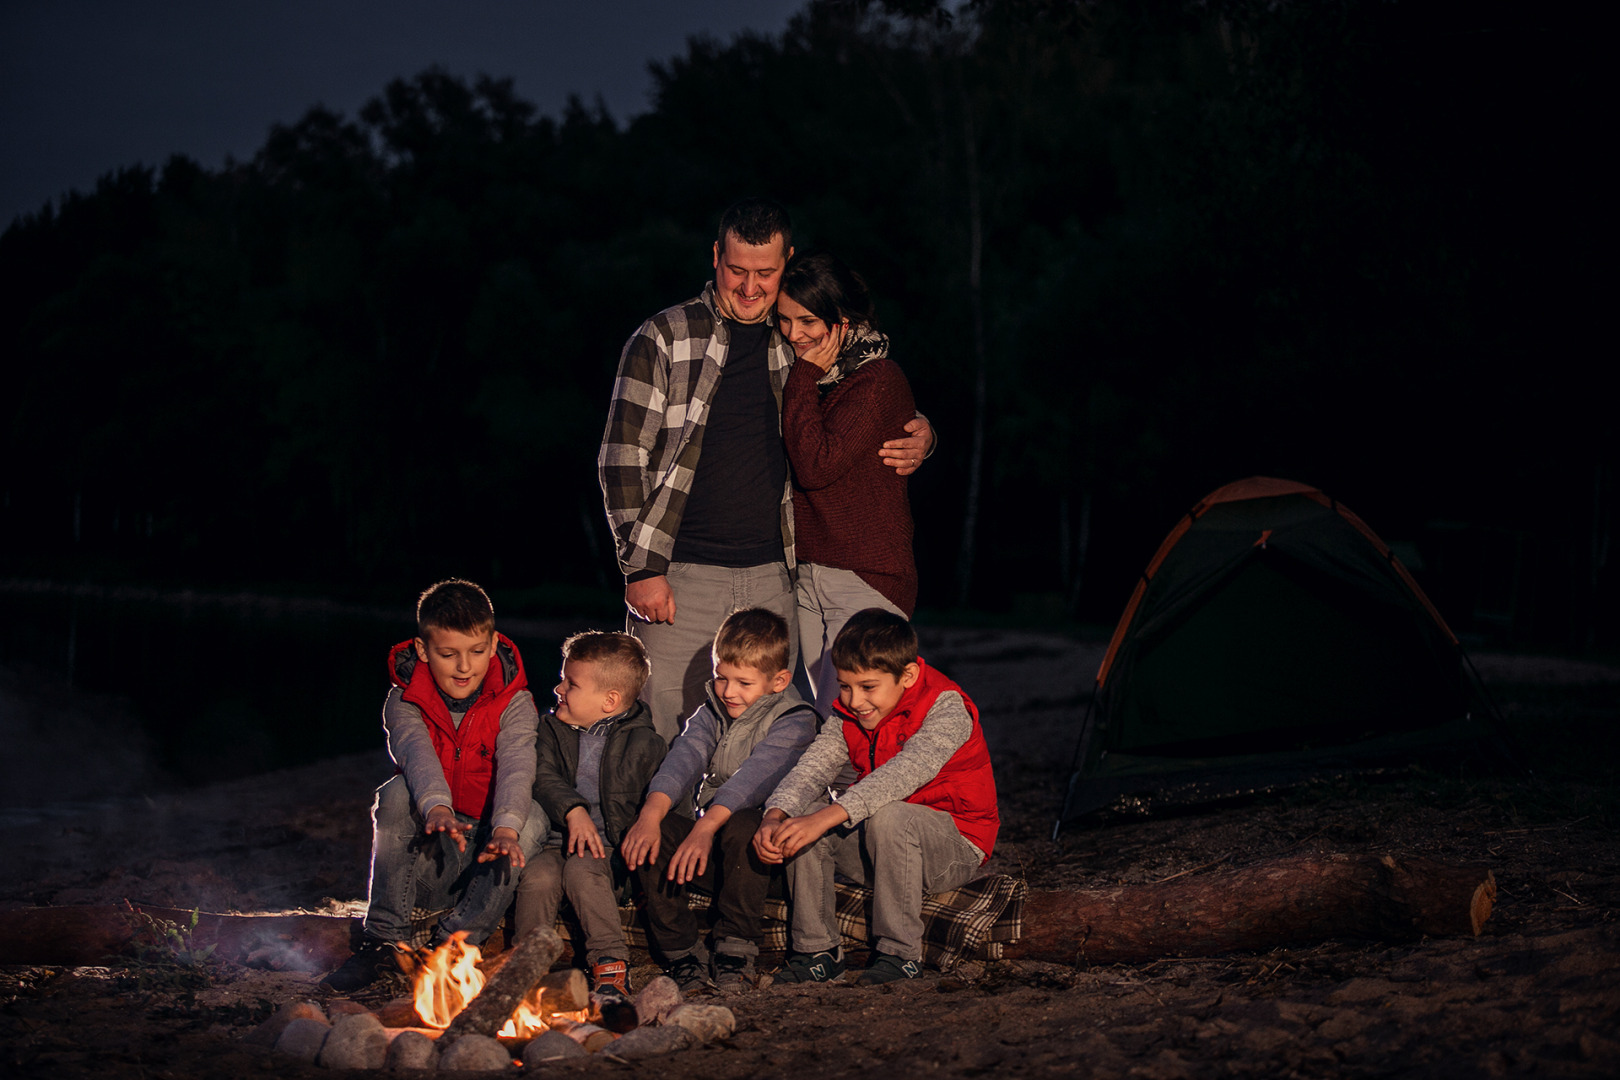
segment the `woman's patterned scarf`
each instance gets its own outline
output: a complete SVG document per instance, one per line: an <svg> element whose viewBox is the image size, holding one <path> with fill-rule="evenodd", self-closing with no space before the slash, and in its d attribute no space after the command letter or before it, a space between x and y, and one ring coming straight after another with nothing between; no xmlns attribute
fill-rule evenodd
<svg viewBox="0 0 1620 1080"><path fill-rule="evenodd" d="M816 382L823 396L830 391L842 380L870 361L887 357L889 349L888 336L864 324L852 324L846 335L842 350L831 368Z"/></svg>

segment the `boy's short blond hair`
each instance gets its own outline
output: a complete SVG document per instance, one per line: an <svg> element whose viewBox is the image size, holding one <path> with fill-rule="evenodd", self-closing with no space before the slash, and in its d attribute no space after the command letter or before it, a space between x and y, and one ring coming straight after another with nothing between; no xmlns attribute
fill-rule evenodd
<svg viewBox="0 0 1620 1080"><path fill-rule="evenodd" d="M493 605L485 591L470 581L451 578L434 584L420 594L416 606L417 636L425 641L434 628L472 635L486 634L494 629Z"/></svg>
<svg viewBox="0 0 1620 1080"><path fill-rule="evenodd" d="M632 635L622 632L585 631L571 636L561 645L564 662L571 661L595 664L598 687L620 691L626 703L638 697L650 674L650 660L643 644Z"/></svg>
<svg viewBox="0 0 1620 1080"><path fill-rule="evenodd" d="M876 670L889 673L897 679L903 677L907 667L918 660L918 638L911 624L902 616L881 608L867 608L853 615L838 634L829 653L836 670L851 672Z"/></svg>
<svg viewBox="0 0 1620 1080"><path fill-rule="evenodd" d="M713 643L712 656L714 664L722 662L752 668L769 675L788 669L790 640L787 624L781 616L764 608L748 608L732 612L719 627Z"/></svg>

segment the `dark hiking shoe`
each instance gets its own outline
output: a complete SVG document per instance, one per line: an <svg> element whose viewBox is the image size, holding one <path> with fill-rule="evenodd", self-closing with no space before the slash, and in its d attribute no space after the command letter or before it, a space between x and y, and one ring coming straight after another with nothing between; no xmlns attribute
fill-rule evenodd
<svg viewBox="0 0 1620 1080"><path fill-rule="evenodd" d="M842 949L840 945L834 950L818 952L813 954L797 953L790 955L786 964L774 973L776 982L816 983L832 981L840 978L846 970Z"/></svg>
<svg viewBox="0 0 1620 1080"><path fill-rule="evenodd" d="M856 980L856 985L867 986L918 978L924 973L920 962L884 953L877 953L870 965Z"/></svg>
<svg viewBox="0 0 1620 1080"><path fill-rule="evenodd" d="M681 991L686 994L715 989L715 984L706 959L696 955L688 955L670 962L666 970L667 975L674 980Z"/></svg>
<svg viewBox="0 0 1620 1080"><path fill-rule="evenodd" d="M358 949L339 967L323 979L321 985L339 993L350 993L365 988L384 976L401 972L397 957L400 950L394 944L380 939L367 937L363 939Z"/></svg>
<svg viewBox="0 0 1620 1080"><path fill-rule="evenodd" d="M752 957L716 953L712 959L714 977L716 988L722 993L737 993L755 989L757 985L757 977Z"/></svg>

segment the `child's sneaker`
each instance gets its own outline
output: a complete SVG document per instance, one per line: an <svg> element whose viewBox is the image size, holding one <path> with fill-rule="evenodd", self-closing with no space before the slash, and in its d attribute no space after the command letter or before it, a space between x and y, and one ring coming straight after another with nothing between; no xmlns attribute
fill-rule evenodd
<svg viewBox="0 0 1620 1080"><path fill-rule="evenodd" d="M752 956L717 953L712 958L715 987L722 993L739 993L754 989L758 983Z"/></svg>
<svg viewBox="0 0 1620 1080"><path fill-rule="evenodd" d="M847 971L841 945L832 950L812 954L798 953L791 954L785 966L775 972L775 980L779 982L828 982L839 978Z"/></svg>
<svg viewBox="0 0 1620 1080"><path fill-rule="evenodd" d="M715 989L715 983L710 971L708 960L702 956L690 954L671 961L666 969L668 976L673 979L683 994Z"/></svg>
<svg viewBox="0 0 1620 1080"><path fill-rule="evenodd" d="M869 966L856 980L857 985L866 986L919 978L923 972L922 966L918 961L906 960L894 955L879 952L875 954L874 958Z"/></svg>
<svg viewBox="0 0 1620 1080"><path fill-rule="evenodd" d="M367 987L385 975L402 971L396 958L401 950L392 943L379 938L365 937L357 949L344 963L323 979L321 985L339 993L350 993Z"/></svg>
<svg viewBox="0 0 1620 1080"><path fill-rule="evenodd" d="M599 995L616 994L625 999L629 998L628 983L628 964L624 959L602 958L594 963L592 969L593 992Z"/></svg>

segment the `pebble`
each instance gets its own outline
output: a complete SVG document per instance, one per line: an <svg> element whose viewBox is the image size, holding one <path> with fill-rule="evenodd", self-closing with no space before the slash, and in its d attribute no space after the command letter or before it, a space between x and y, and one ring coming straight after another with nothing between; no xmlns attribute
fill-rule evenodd
<svg viewBox="0 0 1620 1080"><path fill-rule="evenodd" d="M584 1048L565 1033L555 1030L548 1030L543 1032L527 1044L521 1056L525 1068L535 1068L542 1062L569 1058L584 1057L587 1053Z"/></svg>
<svg viewBox="0 0 1620 1080"><path fill-rule="evenodd" d="M472 1034L460 1037L441 1053L438 1066L441 1071L454 1070L474 1072L501 1072L511 1068L513 1060L511 1052L496 1039L489 1036Z"/></svg>
<svg viewBox="0 0 1620 1080"><path fill-rule="evenodd" d="M431 1070L435 1068L438 1055L437 1042L419 1031L405 1030L394 1037L389 1045L384 1064L388 1070Z"/></svg>
<svg viewBox="0 0 1620 1080"><path fill-rule="evenodd" d="M726 1006L686 1004L671 1012L664 1020L665 1025L677 1025L691 1031L698 1041L704 1043L728 1037L735 1032L736 1022L734 1013Z"/></svg>
<svg viewBox="0 0 1620 1080"><path fill-rule="evenodd" d="M289 1055L307 1064L314 1063L332 1029L325 1021L307 1017L300 1017L289 1022L275 1043L275 1050Z"/></svg>
<svg viewBox="0 0 1620 1080"><path fill-rule="evenodd" d="M317 1059L317 1064L331 1069L377 1069L382 1067L386 1059L389 1041L387 1031L375 1015L368 1011L341 1017L334 1022Z"/></svg>
<svg viewBox="0 0 1620 1080"><path fill-rule="evenodd" d="M280 1037L290 1022L296 1019L312 1019L326 1023L326 1017L318 1004L308 1001L286 1003L244 1037L243 1041L252 1045L275 1047Z"/></svg>
<svg viewBox="0 0 1620 1080"><path fill-rule="evenodd" d="M613 1056L627 1060L636 1060L661 1056L680 1051L698 1045L699 1040L691 1030L677 1024L653 1027L641 1027L622 1035L608 1050Z"/></svg>

